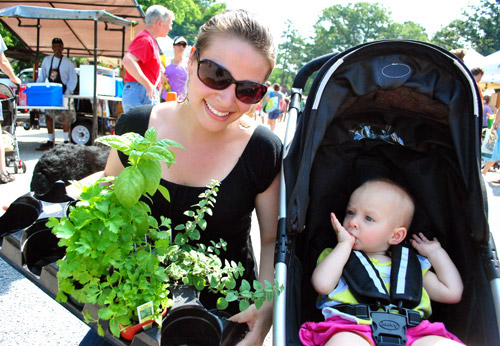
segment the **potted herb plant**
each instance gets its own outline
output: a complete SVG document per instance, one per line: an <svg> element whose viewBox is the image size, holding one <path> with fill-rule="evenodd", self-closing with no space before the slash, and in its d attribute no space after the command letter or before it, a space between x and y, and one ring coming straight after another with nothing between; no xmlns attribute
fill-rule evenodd
<svg viewBox="0 0 500 346"><path fill-rule="evenodd" d="M159 190L166 199L170 201L168 190L160 185L161 173L160 161L164 161L169 167L176 159L171 147L183 147L172 140L158 140L155 129L151 128L143 136L133 133L128 133L121 136L106 136L97 140L127 154L130 164L116 177L106 177L89 186L80 186L82 191L79 201L69 208L69 214L61 219L51 218L47 225L60 240L58 245L66 248L66 256L57 263L59 267L58 276L59 288L56 300L66 302L69 295L78 302L98 305L98 316L92 316L88 310L83 313L87 322L98 322L98 333L103 336L104 330L98 320L107 320L112 334L118 338L124 327L138 322L137 308L148 302L152 305L152 320L161 326L163 312L174 303L170 291L173 286L181 284L222 294L217 303L219 309L225 309L230 301L240 300L240 310L245 310L253 301L258 308L267 300L271 300L274 292L273 286L268 282L263 285L255 280L253 287L244 279L240 287L236 289L236 281L245 270L240 263L228 262L222 263L218 255L225 250L226 244L222 239L208 246L196 243L207 224L204 216L211 215L216 198L219 184L216 180L208 185L197 204L184 213L190 218L186 223L173 227L169 218L161 217L160 224L151 214L150 206L140 198L151 196ZM173 229L176 234L172 240Z"/></svg>

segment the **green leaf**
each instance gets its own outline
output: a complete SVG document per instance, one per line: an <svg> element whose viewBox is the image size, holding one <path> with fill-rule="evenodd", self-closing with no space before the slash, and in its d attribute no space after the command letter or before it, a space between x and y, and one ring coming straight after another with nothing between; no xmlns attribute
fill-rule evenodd
<svg viewBox="0 0 500 346"><path fill-rule="evenodd" d="M156 141L155 145L159 146L168 147L175 147L183 149L185 148L180 144L179 143L172 140L166 139L161 139L157 141Z"/></svg>
<svg viewBox="0 0 500 346"><path fill-rule="evenodd" d="M145 132L144 137L147 141L148 141L152 143L156 141L157 137L157 132L155 128L153 127L151 127Z"/></svg>
<svg viewBox="0 0 500 346"><path fill-rule="evenodd" d="M109 328L111 332L115 337L119 338L120 336L120 328L117 320L113 318L114 319L110 320Z"/></svg>
<svg viewBox="0 0 500 346"><path fill-rule="evenodd" d="M154 160L141 160L138 167L142 174L144 178L144 190L152 196L156 191L160 182L161 178L161 166L159 162Z"/></svg>
<svg viewBox="0 0 500 346"><path fill-rule="evenodd" d="M163 186L160 184L159 186L158 184L158 189L165 199L169 202L170 202L170 195L168 189Z"/></svg>
<svg viewBox="0 0 500 346"><path fill-rule="evenodd" d="M99 318L104 320L108 320L112 317L113 313L112 309L109 307L105 307L107 308L102 308L98 310L98 314Z"/></svg>
<svg viewBox="0 0 500 346"><path fill-rule="evenodd" d="M246 291L250 291L251 289L251 287L248 281L244 279L243 279L241 283L240 290L240 292Z"/></svg>
<svg viewBox="0 0 500 346"><path fill-rule="evenodd" d="M228 306L229 305L227 300L223 297L219 297L217 301L217 309L222 310L226 309Z"/></svg>
<svg viewBox="0 0 500 346"><path fill-rule="evenodd" d="M138 168L132 166L128 166L122 171L115 181L115 193L120 203L126 208L132 208L142 195L144 191L144 177L141 172Z"/></svg>
<svg viewBox="0 0 500 346"><path fill-rule="evenodd" d="M238 300L238 294L234 291L229 291L226 297L227 301L230 302Z"/></svg>
<svg viewBox="0 0 500 346"><path fill-rule="evenodd" d="M259 299L254 299L254 303L257 309L260 309L265 301L265 299L263 298L257 298Z"/></svg>
<svg viewBox="0 0 500 346"><path fill-rule="evenodd" d="M241 311L245 311L250 305L250 303L246 300L241 300L239 304L239 310Z"/></svg>

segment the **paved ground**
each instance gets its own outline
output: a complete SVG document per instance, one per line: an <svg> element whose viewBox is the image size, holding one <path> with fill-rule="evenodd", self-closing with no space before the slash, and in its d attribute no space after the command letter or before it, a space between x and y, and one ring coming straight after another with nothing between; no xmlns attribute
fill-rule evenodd
<svg viewBox="0 0 500 346"><path fill-rule="evenodd" d="M69 346L78 344L88 330L87 326L49 297L28 280L0 259L0 305L2 309L0 316L0 346L31 345L48 346L56 345ZM16 175L16 182L0 186L0 205L7 205L23 194L29 191L32 170L41 154L33 149L37 146L46 141L46 130L28 131L18 128L17 135L21 153L21 159L27 164L27 173ZM490 214L490 226L495 235L496 243L500 245L500 185L493 184L487 182L487 186ZM488 173L485 180L489 181L500 179L500 173ZM283 126L281 123L276 131L283 138ZM265 342L267 346L272 344L270 334ZM57 137L55 142L62 142L62 138ZM57 136L62 136L61 132L57 130Z"/></svg>

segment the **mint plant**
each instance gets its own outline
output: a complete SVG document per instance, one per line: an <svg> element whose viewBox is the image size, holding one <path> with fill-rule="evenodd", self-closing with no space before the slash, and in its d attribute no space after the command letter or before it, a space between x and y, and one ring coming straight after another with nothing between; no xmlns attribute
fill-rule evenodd
<svg viewBox="0 0 500 346"><path fill-rule="evenodd" d="M161 185L161 160L169 166L175 162L175 155L169 147L183 147L172 140L158 140L155 128L149 128L143 137L134 133L102 137L97 140L127 154L129 165L116 177L106 177L89 186L79 186L82 191L79 202L69 208L69 215L60 219L50 218L47 225L60 240L58 245L66 248L66 256L57 262L59 287L56 300L66 302L69 294L79 302L99 305L98 316L92 316L87 309L84 313L86 322L97 322L99 335L105 335L99 320L108 320L111 333L118 338L122 328L137 322L136 307L149 301L153 301L154 321L161 326L162 312L174 303L168 289L173 285L190 285L199 290L207 289L224 296L217 301L217 307L224 310L231 301L240 300L240 309L244 311L253 301L259 308L266 299L271 300L274 292L271 283L254 281L252 290L248 282L243 280L240 288L236 290L236 280L245 272L242 264L227 261L223 264L219 256L227 245L222 239L207 246L198 242L201 232L207 228L206 215L211 215L216 199L219 183L213 180L199 197L199 202L185 212L189 219L186 223L172 227L170 218L161 217L160 223L152 216L150 207L140 197L148 199L158 191L170 202L170 197L167 189Z"/></svg>

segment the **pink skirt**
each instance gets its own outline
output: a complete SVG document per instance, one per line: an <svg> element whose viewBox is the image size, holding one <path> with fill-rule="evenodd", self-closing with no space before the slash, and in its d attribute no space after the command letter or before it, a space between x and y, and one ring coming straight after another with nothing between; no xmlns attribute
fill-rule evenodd
<svg viewBox="0 0 500 346"><path fill-rule="evenodd" d="M322 346L334 335L340 332L352 332L361 336L371 343L371 345L375 345L372 335L371 325L360 325L355 322L345 320L336 315L323 322L307 322L302 325L299 334L301 342L306 346ZM435 335L444 337L458 342L464 345L456 336L447 331L443 323L438 322L432 323L427 320L423 320L417 327L411 327L407 329L407 341L406 346L411 346L417 340L425 336Z"/></svg>

